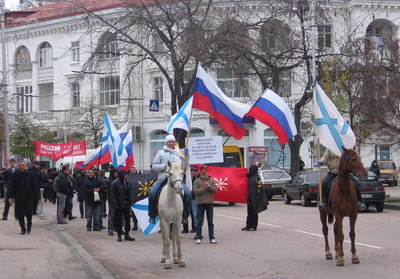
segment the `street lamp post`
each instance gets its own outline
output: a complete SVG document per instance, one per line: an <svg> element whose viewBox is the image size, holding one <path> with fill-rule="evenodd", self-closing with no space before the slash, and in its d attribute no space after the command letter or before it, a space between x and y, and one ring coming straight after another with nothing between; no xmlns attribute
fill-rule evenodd
<svg viewBox="0 0 400 279"><path fill-rule="evenodd" d="M5 32L5 0L0 0L0 16L2 36L2 68L3 74L1 88L3 92L4 112L3 111L4 123L4 150L3 161L4 165L8 165L9 153L10 153L9 146L10 145L9 140L9 124L8 105L8 101L7 78L7 66L6 55Z"/></svg>

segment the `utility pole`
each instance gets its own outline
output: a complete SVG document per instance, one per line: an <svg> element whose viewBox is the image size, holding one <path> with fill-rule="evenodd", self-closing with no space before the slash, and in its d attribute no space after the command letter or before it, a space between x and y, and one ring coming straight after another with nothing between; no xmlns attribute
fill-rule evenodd
<svg viewBox="0 0 400 279"><path fill-rule="evenodd" d="M3 73L1 88L3 92L4 112L3 111L4 123L4 143L3 164L8 166L8 163L10 151L9 132L9 125L8 102L7 78L7 68L6 53L5 30L5 0L0 0L0 15L2 38L2 75Z"/></svg>

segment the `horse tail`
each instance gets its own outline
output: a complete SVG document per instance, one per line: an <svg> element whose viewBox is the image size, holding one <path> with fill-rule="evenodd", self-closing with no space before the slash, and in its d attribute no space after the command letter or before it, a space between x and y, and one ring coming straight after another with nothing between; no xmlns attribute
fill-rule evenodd
<svg viewBox="0 0 400 279"><path fill-rule="evenodd" d="M332 213L328 213L328 223L331 224L333 223L334 219L334 215Z"/></svg>

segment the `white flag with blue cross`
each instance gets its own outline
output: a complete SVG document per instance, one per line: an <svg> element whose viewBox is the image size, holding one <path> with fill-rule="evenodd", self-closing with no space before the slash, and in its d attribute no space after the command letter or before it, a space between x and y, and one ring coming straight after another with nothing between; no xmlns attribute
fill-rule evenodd
<svg viewBox="0 0 400 279"><path fill-rule="evenodd" d="M168 124L167 129L166 129L169 134L173 134L173 129L176 128L184 129L184 130L188 131L190 122L190 116L192 108L193 99L192 95L183 105L179 111L171 117L170 123Z"/></svg>
<svg viewBox="0 0 400 279"><path fill-rule="evenodd" d="M314 99L315 129L316 136L320 143L339 156L343 153L343 147L348 148L346 149L353 148L356 144L356 138L350 126L343 118L333 103L328 97L320 86L317 83L313 98Z"/></svg>

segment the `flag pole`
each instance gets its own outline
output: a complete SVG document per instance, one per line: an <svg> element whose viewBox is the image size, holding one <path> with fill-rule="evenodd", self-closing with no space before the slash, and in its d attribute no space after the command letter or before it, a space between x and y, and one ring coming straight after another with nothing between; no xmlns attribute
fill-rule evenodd
<svg viewBox="0 0 400 279"><path fill-rule="evenodd" d="M321 166L319 166L318 169L318 177L319 175L318 184L318 189L319 193L318 198L319 196L319 201L322 202L322 189L321 172ZM317 156L319 162L321 157L320 152L320 142L318 138L317 143Z"/></svg>

